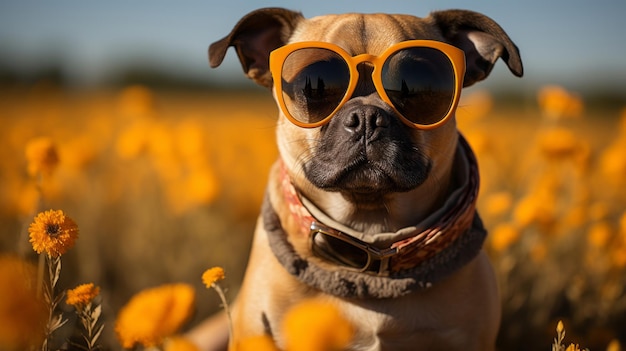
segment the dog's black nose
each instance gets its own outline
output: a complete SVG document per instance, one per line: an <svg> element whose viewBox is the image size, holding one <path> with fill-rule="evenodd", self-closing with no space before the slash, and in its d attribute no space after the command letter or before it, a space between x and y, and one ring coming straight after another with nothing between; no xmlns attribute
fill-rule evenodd
<svg viewBox="0 0 626 351"><path fill-rule="evenodd" d="M348 114L343 121L344 127L351 133L364 135L368 139L375 138L381 129L389 127L390 122L388 116L385 111L384 111L378 107L369 105L363 105Z"/></svg>

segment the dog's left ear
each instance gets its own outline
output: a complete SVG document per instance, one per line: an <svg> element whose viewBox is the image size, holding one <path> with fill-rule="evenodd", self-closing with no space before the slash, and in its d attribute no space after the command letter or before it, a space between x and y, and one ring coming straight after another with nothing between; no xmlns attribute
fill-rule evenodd
<svg viewBox="0 0 626 351"><path fill-rule="evenodd" d="M272 79L269 70L269 55L271 51L285 44L300 21L304 18L300 13L281 8L262 8L249 13L241 19L227 36L218 41L211 44L208 51L210 65L213 69L221 64L225 56L227 50L231 45L235 48L243 69L248 77L264 87L272 88Z"/></svg>
<svg viewBox="0 0 626 351"><path fill-rule="evenodd" d="M500 26L490 18L477 12L465 10L434 11L430 16L445 38L449 43L464 50L466 58L466 71L464 79L464 86L466 87L484 79L488 76L498 58L502 58L513 74L519 77L523 76L523 68L518 48Z"/></svg>

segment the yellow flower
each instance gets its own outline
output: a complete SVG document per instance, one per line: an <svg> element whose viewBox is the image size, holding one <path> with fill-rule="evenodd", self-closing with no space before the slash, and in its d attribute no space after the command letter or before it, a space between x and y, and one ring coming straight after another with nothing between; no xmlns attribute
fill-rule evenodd
<svg viewBox="0 0 626 351"><path fill-rule="evenodd" d="M147 122L142 120L132 123L120 133L115 144L115 149L118 156L125 160L131 160L136 158L142 154L147 149L148 139L148 131L152 125Z"/></svg>
<svg viewBox="0 0 626 351"><path fill-rule="evenodd" d="M606 351L619 351L621 350L621 346L619 341L617 339L613 339L609 344L607 347Z"/></svg>
<svg viewBox="0 0 626 351"><path fill-rule="evenodd" d="M558 334L561 334L564 330L564 325L562 321L560 319L559 322L557 324L556 330Z"/></svg>
<svg viewBox="0 0 626 351"><path fill-rule="evenodd" d="M611 226L608 222L602 221L604 222L599 222L592 225L587 234L587 241L592 247L600 249L604 248L608 243L611 239L612 235L612 230Z"/></svg>
<svg viewBox="0 0 626 351"><path fill-rule="evenodd" d="M547 192L527 195L520 199L513 210L513 221L520 229L532 224L538 224L545 228L548 228L553 225L556 219L556 205L554 197L547 189L543 190Z"/></svg>
<svg viewBox="0 0 626 351"><path fill-rule="evenodd" d="M546 130L539 135L538 145L540 149L547 158L552 159L561 159L576 155L579 152L585 150L579 138L571 130L561 127Z"/></svg>
<svg viewBox="0 0 626 351"><path fill-rule="evenodd" d="M78 236L78 228L74 221L63 213L61 210L48 210L37 215L34 221L29 227L30 241L34 250L38 253L46 252L51 257L57 257L63 254L73 246Z"/></svg>
<svg viewBox="0 0 626 351"><path fill-rule="evenodd" d="M195 300L195 293L191 285L185 284L169 284L139 292L121 309L116 321L115 328L118 339L124 348L132 348L138 344L148 347L160 345L166 337L174 335L189 318L192 312Z"/></svg>
<svg viewBox="0 0 626 351"><path fill-rule="evenodd" d="M584 107L582 100L579 96L570 92L559 86L546 86L539 91L538 96L538 102L546 117L556 120L562 119L566 117L580 117L583 111Z"/></svg>
<svg viewBox="0 0 626 351"><path fill-rule="evenodd" d="M225 276L223 268L219 267L208 268L202 275L202 280L205 285L207 288L211 288L216 282L225 278Z"/></svg>
<svg viewBox="0 0 626 351"><path fill-rule="evenodd" d="M508 212L511 208L513 203L513 197L510 192L503 191L501 192L493 193L488 196L485 201L485 211L487 215L496 217L503 215Z"/></svg>
<svg viewBox="0 0 626 351"><path fill-rule="evenodd" d="M580 345L574 344L570 344L566 349L565 351L581 351L580 347L578 346Z"/></svg>
<svg viewBox="0 0 626 351"><path fill-rule="evenodd" d="M73 289L67 290L66 304L79 308L91 302L100 292L100 288L93 285L93 283L89 283L80 285Z"/></svg>
<svg viewBox="0 0 626 351"><path fill-rule="evenodd" d="M38 296L36 289L36 267L14 256L0 256L0 350L26 350L36 345L40 346L44 336L45 325L48 315L48 310L46 305Z"/></svg>
<svg viewBox="0 0 626 351"><path fill-rule="evenodd" d="M195 204L210 204L216 199L219 191L218 181L214 171L208 167L203 167L200 169L192 171L186 179L184 184L187 197Z"/></svg>
<svg viewBox="0 0 626 351"><path fill-rule="evenodd" d="M624 183L626 172L626 147L626 138L617 141L607 147L601 154L599 158L599 167L605 177L615 185L620 185Z"/></svg>
<svg viewBox="0 0 626 351"><path fill-rule="evenodd" d="M333 305L317 300L311 299L300 303L287 312L283 322L282 329L285 336L286 346L286 351L319 351L342 350L348 346L354 334L354 329L351 323L341 315L340 311Z"/></svg>
<svg viewBox="0 0 626 351"><path fill-rule="evenodd" d="M508 248L519 239L520 233L516 226L510 223L503 223L494 228L491 241L491 245L496 252L500 252L504 251Z"/></svg>
<svg viewBox="0 0 626 351"><path fill-rule="evenodd" d="M164 351L200 351L196 345L190 341L182 337L176 336L168 339L165 345Z"/></svg>
<svg viewBox="0 0 626 351"><path fill-rule="evenodd" d="M251 337L242 340L238 342L233 351L280 351L275 345L271 337L267 335L263 335L261 336Z"/></svg>
<svg viewBox="0 0 626 351"><path fill-rule="evenodd" d="M50 175L58 165L59 159L56 147L51 139L46 137L42 137L31 140L27 143L25 151L26 157L28 164L27 168L29 175L34 176L40 174Z"/></svg>

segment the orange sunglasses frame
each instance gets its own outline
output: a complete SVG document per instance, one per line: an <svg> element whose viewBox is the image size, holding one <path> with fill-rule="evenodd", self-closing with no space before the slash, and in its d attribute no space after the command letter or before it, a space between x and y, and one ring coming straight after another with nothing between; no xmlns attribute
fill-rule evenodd
<svg viewBox="0 0 626 351"><path fill-rule="evenodd" d="M461 49L442 42L430 40L410 40L394 44L378 56L367 54L352 56L339 46L331 43L324 42L310 41L291 43L274 50L270 54L270 68L279 105L286 117L295 125L305 128L313 128L326 124L350 98L356 89L359 77L357 66L364 62L371 63L374 67L372 74L372 80L379 95L393 110L398 117L406 124L411 127L424 130L437 128L448 120L458 105L465 72L465 55ZM414 47L423 47L436 49L448 57L453 67L455 78L455 87L454 98L446 115L436 123L426 125L411 122L398 111L386 93L382 81L382 67L386 60L393 54L400 50ZM305 123L298 120L290 113L286 105L282 91L282 73L284 62L291 53L301 49L316 49L326 49L338 54L347 64L349 68L350 80L346 93L336 108L326 117L316 123Z"/></svg>

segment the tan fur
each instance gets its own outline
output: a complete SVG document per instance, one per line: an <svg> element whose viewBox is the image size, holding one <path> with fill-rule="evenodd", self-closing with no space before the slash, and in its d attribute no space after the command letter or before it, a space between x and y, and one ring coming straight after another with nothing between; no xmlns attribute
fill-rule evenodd
<svg viewBox="0 0 626 351"><path fill-rule="evenodd" d="M286 272L276 259L268 245L266 234L260 223L256 231L245 280L238 297L233 315L235 340L265 333L260 316L264 313L268 318L278 345L282 345L283 337L280 333L281 317L289 308L306 298L319 297L335 303L346 316L356 326L358 344L350 350L464 350L487 351L492 350L499 324L500 308L495 276L486 254L482 253L469 264L449 278L427 290L396 299L351 300L347 301L322 294L308 288ZM289 215L280 195L276 166L271 175L272 201L276 209L283 209L278 215L288 221Z"/></svg>
<svg viewBox="0 0 626 351"><path fill-rule="evenodd" d="M233 309L234 342L245 338L264 334L269 326L278 346L284 347L284 338L280 328L283 315L291 307L306 298L318 297L334 303L356 327L357 334L350 350L442 350L493 351L500 320L500 310L497 286L493 270L484 252L451 276L427 289L397 299L362 299L348 300L326 295L301 283L281 266L269 246L262 219L259 219L244 281ZM280 114L277 127L277 141L281 157L296 188L321 210L338 222L369 235L381 232L390 232L418 223L444 202L447 196L457 142L457 132L454 117L441 127L431 130L414 130L411 138L432 164L432 169L424 183L410 191L385 194L382 203L361 203L352 201L338 192L330 192L316 187L304 177L303 164L310 159L321 136L319 128L306 129L295 126ZM366 53L378 55L396 42L413 39L427 39L444 41L465 33L452 27L465 15L454 11L424 18L405 15L372 15L350 14L321 16L305 20L300 14L271 9L290 21L293 28L286 42L323 41L337 44L353 55ZM268 190L271 202L288 234L297 232L297 227L282 196L279 164L271 169ZM246 55L238 48L239 59L254 67L254 77L248 70L248 75L262 85L271 86L267 79L265 63L254 60L254 55ZM236 27L229 36L214 44L211 62L214 67L222 61L227 43L233 46ZM521 61L515 66L520 54L511 52L506 63L516 75L521 75ZM509 43L492 45L496 50L489 59L493 63L501 54L503 44L509 52L514 45L504 34ZM291 235L290 240L299 253L305 252L306 242ZM215 338L217 334L209 335L202 330L197 330L191 335L200 344L202 339ZM447 34L434 23L444 21L447 17L451 24ZM484 78L489 72L489 68L474 75ZM473 13L472 17L482 22L482 15ZM495 30L501 30L497 24L489 22ZM206 329L217 330L213 323Z"/></svg>

